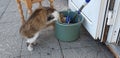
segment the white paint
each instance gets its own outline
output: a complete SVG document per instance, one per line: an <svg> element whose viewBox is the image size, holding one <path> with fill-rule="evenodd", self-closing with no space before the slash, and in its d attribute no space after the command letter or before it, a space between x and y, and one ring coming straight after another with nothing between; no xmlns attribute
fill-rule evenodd
<svg viewBox="0 0 120 58"><path fill-rule="evenodd" d="M108 18L107 25L113 25L112 18L111 20L113 13L113 11L109 11L108 14Z"/></svg>

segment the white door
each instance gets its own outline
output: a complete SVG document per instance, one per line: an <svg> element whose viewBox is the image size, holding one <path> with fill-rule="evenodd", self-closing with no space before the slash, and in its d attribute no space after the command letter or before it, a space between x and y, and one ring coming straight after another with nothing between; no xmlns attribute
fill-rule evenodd
<svg viewBox="0 0 120 58"><path fill-rule="evenodd" d="M90 34L91 34L94 39L102 38L101 37L102 32L104 21L105 21L104 18L106 13L107 5L109 0L91 0L85 7L82 11L81 13L84 17L85 19L83 23L84 26ZM83 4L85 0L69 0L69 8L73 11L77 11Z"/></svg>

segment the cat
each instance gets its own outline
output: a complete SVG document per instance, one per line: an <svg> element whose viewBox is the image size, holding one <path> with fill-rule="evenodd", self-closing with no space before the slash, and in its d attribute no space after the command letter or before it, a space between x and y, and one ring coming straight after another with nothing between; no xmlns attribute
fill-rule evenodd
<svg viewBox="0 0 120 58"><path fill-rule="evenodd" d="M21 26L19 31L20 33L27 41L26 40L28 50L31 51L33 50L33 46L36 42L36 40L38 37L41 30L45 30L43 29L46 28L50 26L54 25L54 22L59 19L60 19L60 15L58 11L57 12L54 8L46 7L41 7L43 8L39 8L35 10L25 23L21 24L23 25Z"/></svg>

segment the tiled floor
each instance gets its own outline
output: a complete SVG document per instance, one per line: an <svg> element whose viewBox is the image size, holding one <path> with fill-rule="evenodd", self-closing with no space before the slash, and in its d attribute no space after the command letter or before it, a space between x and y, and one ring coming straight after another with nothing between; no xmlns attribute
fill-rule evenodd
<svg viewBox="0 0 120 58"><path fill-rule="evenodd" d="M44 31L40 35L38 42L39 44L36 46L34 51L33 52L29 52L27 49L24 39L21 39L21 37L19 33L20 23L20 17L15 0L0 0L0 58L114 58L112 54L107 48L105 45L93 40L93 38L85 31L83 27L82 26L80 37L77 41L73 42L62 42L58 40L55 38L53 29L51 27ZM55 8L60 11L67 9L67 0L55 0ZM26 7L23 7L25 17L29 16L26 13ZM48 4L47 0L44 0L46 1L42 4L48 6ZM35 4L33 8L34 9L35 9L37 5ZM24 3L23 6L25 6Z"/></svg>

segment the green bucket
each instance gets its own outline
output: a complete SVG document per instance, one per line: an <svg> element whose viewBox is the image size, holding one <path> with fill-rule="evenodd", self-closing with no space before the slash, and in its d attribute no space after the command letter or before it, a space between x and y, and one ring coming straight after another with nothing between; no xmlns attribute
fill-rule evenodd
<svg viewBox="0 0 120 58"><path fill-rule="evenodd" d="M75 19L76 19L80 20L76 23L71 24L63 23L59 23L59 21L56 21L55 24L55 34L56 38L62 41L73 41L77 40L80 36L80 26L83 21L83 19L82 15L78 15ZM78 13L70 11L69 14L69 16L73 17L73 16ZM63 15L66 16L68 15L68 11L62 11L61 13L65 14Z"/></svg>

